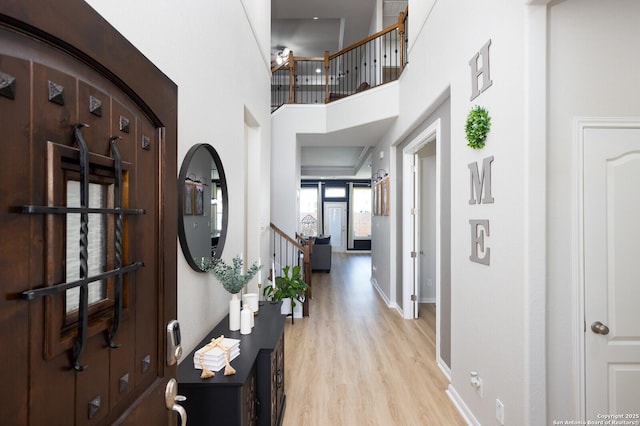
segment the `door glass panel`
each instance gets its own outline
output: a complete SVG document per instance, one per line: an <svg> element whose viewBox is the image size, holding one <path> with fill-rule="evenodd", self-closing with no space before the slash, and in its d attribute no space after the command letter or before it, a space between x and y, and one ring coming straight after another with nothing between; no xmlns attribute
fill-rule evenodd
<svg viewBox="0 0 640 426"><path fill-rule="evenodd" d="M332 236L331 241L331 245L335 247L340 247L343 245L342 232L344 226L343 221L343 203L336 203L334 204L325 204L325 228L328 232L324 233Z"/></svg>
<svg viewBox="0 0 640 426"><path fill-rule="evenodd" d="M88 219L88 244L87 248L88 256L88 277L107 271L107 215L96 213L90 213ZM66 226L66 282L80 280L80 214L68 214ZM108 193L110 185L89 183L89 207L96 208L108 208ZM106 280L101 280L88 284L88 291L89 305L94 304L106 298ZM67 207L80 207L80 182L68 179L66 187L67 199ZM78 310L79 302L79 286L66 291L66 307L65 312L68 314Z"/></svg>

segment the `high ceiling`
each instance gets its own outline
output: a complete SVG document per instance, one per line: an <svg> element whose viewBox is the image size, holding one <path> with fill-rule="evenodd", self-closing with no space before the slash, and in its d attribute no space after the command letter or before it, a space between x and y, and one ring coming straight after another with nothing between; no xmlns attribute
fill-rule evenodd
<svg viewBox="0 0 640 426"><path fill-rule="evenodd" d="M271 44L272 58L275 62L275 54L284 47L291 49L295 56L310 57L322 57L325 50L334 53L370 35L370 28L377 0L272 0ZM388 122L384 122L324 135L300 135L298 139L301 145L301 170L303 178L370 178L370 150L379 142L379 138ZM399 14L407 5L407 1L383 0L383 28L396 23Z"/></svg>

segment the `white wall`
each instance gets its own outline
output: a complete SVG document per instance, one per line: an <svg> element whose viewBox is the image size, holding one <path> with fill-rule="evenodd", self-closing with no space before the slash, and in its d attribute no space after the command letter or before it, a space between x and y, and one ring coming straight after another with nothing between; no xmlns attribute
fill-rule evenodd
<svg viewBox="0 0 640 426"><path fill-rule="evenodd" d="M387 216L372 216L372 245L371 249L372 281L385 300L388 305L392 307L397 307L396 287L394 282L391 277L395 270L392 266L392 253L395 253L395 229L390 226L396 214L394 206L395 204L391 203L391 213ZM372 172L382 169L390 173L392 164L391 157L391 149L388 147L375 147L372 152ZM391 189L395 182L391 179ZM392 191L391 196L395 197Z"/></svg>
<svg viewBox="0 0 640 426"><path fill-rule="evenodd" d="M298 202L296 197L300 184L300 148L297 138L297 134L325 134L395 117L398 113L398 86L396 82L379 87L373 88L353 96L325 105L285 104L272 114L272 138L273 142L271 186L272 204L271 218L274 224L291 236L298 230Z"/></svg>
<svg viewBox="0 0 640 426"><path fill-rule="evenodd" d="M238 253L251 254L250 262L259 253L267 260L268 254L268 234L260 229L262 223L269 224L270 124L270 71L269 67L270 3L247 0L240 2L212 2L201 0L185 2L158 0L150 4L123 0L88 0L92 6L178 85L178 156L175 160L179 167L189 147L197 143L209 143L218 151L225 170L229 192L229 222L223 258L229 259ZM211 275L191 271L179 249L178 256L178 319L181 324L184 352L188 354L216 323L227 314L229 295ZM247 185L248 143L259 155L257 178L266 183L255 189ZM245 124L248 120L258 134L254 139L245 137ZM251 210L263 212L258 218L247 219L246 199ZM252 119L247 120L247 110ZM247 195L244 188L250 188Z"/></svg>
<svg viewBox="0 0 640 426"><path fill-rule="evenodd" d="M547 334L548 354L548 420L579 418L575 357L578 350L576 340L582 326L576 317L577 304L575 267L577 260L572 257L573 231L576 219L574 179L577 165L574 150L573 118L578 117L640 117L640 86L637 81L640 70L640 57L637 53L637 42L640 38L638 19L640 15L640 3L634 0L620 0L606 4L596 0L569 0L552 4L549 8L549 61L548 72L549 78L548 170L547 174L548 188L547 236L548 240L548 310Z"/></svg>
<svg viewBox="0 0 640 426"><path fill-rule="evenodd" d="M497 0L480 2L459 0L444 2L409 2L409 63L400 79L400 114L395 124L374 152L399 144L441 103L443 94L449 91L451 111L451 277L452 296L451 339L452 392L481 424L495 424L495 401L498 397L504 404L507 424L527 424L531 422L528 405L531 388L544 391L543 382L530 381L525 366L529 355L526 350L528 332L525 321L527 306L524 272L524 178L523 174L525 145L523 139L525 107L523 57L525 8L523 3ZM495 157L492 176L494 204L469 206L469 163L478 162L491 155ZM466 146L464 125L468 112L477 103L489 109L493 125L485 149L476 152ZM488 40L492 41L490 55L492 86L472 102L469 61ZM491 249L491 266L470 262L470 219L489 219L491 233L486 243ZM483 396L479 395L469 384L469 371L478 371L483 381ZM380 283L382 289L401 283ZM535 356L544 357L544 348L540 348ZM402 171L390 176L397 181ZM544 371L537 371L538 376L544 376Z"/></svg>

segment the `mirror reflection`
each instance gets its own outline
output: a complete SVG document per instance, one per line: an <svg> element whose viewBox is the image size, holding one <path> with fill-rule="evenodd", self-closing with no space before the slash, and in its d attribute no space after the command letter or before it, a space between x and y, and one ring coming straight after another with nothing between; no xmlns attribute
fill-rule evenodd
<svg viewBox="0 0 640 426"><path fill-rule="evenodd" d="M220 258L224 245L225 240L228 214L227 207L227 190L224 172L219 156L213 147L208 144L199 144L193 146L186 155L180 170L179 181L179 196L180 204L178 233L184 256L191 267L196 271L204 272L201 266L202 258Z"/></svg>

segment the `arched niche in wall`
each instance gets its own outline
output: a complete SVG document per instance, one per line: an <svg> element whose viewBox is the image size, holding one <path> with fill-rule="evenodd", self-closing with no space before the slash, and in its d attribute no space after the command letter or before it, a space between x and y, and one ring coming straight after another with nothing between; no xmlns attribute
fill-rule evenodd
<svg viewBox="0 0 640 426"><path fill-rule="evenodd" d="M178 227L178 234L183 253L188 263L195 271L204 272L201 266L202 258L220 258L225 243L228 220L228 194L225 175L221 160L215 149L211 145L202 143L192 146L187 153L181 166L178 181L179 202Z"/></svg>

